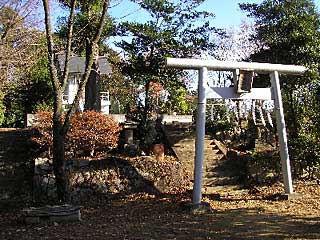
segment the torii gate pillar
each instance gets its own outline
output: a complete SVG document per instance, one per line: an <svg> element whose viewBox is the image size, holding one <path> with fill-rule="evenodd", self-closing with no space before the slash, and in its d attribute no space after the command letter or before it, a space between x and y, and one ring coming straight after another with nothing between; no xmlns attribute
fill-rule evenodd
<svg viewBox="0 0 320 240"><path fill-rule="evenodd" d="M281 92L280 88L279 75L277 71L274 72L270 74L270 78L274 95L275 108L277 125L277 130L280 146L280 153L282 168L283 179L284 183L285 191L286 194L292 194L293 192L292 179L291 174L291 170L289 156L287 141L287 136L284 116L282 100Z"/></svg>
<svg viewBox="0 0 320 240"><path fill-rule="evenodd" d="M197 111L196 128L195 158L194 176L193 197L193 204L200 204L202 196L202 173L204 157L204 146L205 130L206 108L206 99L205 92L207 81L208 75L208 71L206 67L202 67L199 71L198 95Z"/></svg>

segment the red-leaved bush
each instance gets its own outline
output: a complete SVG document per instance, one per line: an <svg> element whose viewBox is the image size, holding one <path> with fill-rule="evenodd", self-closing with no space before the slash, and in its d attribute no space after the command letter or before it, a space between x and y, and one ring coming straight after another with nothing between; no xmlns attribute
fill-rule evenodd
<svg viewBox="0 0 320 240"><path fill-rule="evenodd" d="M49 154L52 146L52 112L40 111L35 114L34 128L33 126L34 131L35 130L33 135L32 137L32 141L38 144L39 146L48 148Z"/></svg>
<svg viewBox="0 0 320 240"><path fill-rule="evenodd" d="M79 113L75 114L71 122L71 126L68 135L68 143L76 150L93 150L103 148L113 148L117 147L119 135L121 129L116 121L112 117L93 111L85 111L87 112Z"/></svg>
<svg viewBox="0 0 320 240"><path fill-rule="evenodd" d="M80 151L90 151L91 155L98 149L108 149L117 147L117 145L121 128L117 122L112 117L93 111L87 111L82 113L77 113L73 116L66 139L66 149L75 154ZM34 125L36 132L35 136L33 137L33 141L42 146L48 147L49 153L52 145L52 113L48 112L38 112L36 115L36 121Z"/></svg>

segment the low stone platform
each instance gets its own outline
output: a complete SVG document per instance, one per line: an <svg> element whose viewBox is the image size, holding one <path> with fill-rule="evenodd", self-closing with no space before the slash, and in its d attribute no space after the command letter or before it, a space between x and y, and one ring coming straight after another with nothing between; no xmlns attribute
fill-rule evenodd
<svg viewBox="0 0 320 240"><path fill-rule="evenodd" d="M41 221L58 222L71 222L80 221L81 219L80 207L76 206L69 205L65 204L67 205L55 206L48 206L35 208L33 207L27 209L23 209L24 219L27 224L38 223L43 222Z"/></svg>

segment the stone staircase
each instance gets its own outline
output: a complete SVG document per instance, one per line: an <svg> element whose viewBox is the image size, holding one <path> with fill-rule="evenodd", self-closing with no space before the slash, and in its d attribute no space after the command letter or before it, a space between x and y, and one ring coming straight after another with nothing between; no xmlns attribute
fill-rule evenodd
<svg viewBox="0 0 320 240"><path fill-rule="evenodd" d="M220 142L207 136L204 138L204 154L203 177L203 185L202 194L221 194L239 190L240 186L237 182L237 176L235 176L235 172L230 163L226 158L227 150L225 146ZM181 125L168 125L164 126L164 131L167 139L176 155L179 159L187 168L192 181L193 181L193 175L195 152L195 134L190 130L191 126L179 124Z"/></svg>
<svg viewBox="0 0 320 240"><path fill-rule="evenodd" d="M205 153L203 171L203 194L219 194L222 192L226 192L238 190L240 187L238 184L236 174L232 166L226 157L227 153L226 147L220 142L214 139L212 141L210 138L210 143L208 144L205 143L206 148Z"/></svg>
<svg viewBox="0 0 320 240"><path fill-rule="evenodd" d="M5 210L10 207L25 203L30 197L32 183L33 169L31 165L30 148L29 140L30 136L30 132L28 130L18 129L0 129L0 211Z"/></svg>

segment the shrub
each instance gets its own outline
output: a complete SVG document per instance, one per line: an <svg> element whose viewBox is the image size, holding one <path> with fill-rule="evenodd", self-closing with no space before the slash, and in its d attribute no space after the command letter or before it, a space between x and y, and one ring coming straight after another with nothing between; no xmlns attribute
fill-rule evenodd
<svg viewBox="0 0 320 240"><path fill-rule="evenodd" d="M297 138L293 138L289 139L289 151L293 168L294 177L306 177L312 179L317 177L320 167L320 147L318 138L316 136L312 136L312 134L300 134Z"/></svg>
<svg viewBox="0 0 320 240"><path fill-rule="evenodd" d="M76 113L71 122L70 130L68 133L68 143L71 149L75 151L83 150L84 151L90 151L92 156L95 150L100 149L108 149L117 147L119 135L121 129L116 121L112 117L93 111L85 111L87 112L80 113Z"/></svg>
<svg viewBox="0 0 320 240"><path fill-rule="evenodd" d="M90 152L92 156L97 149L102 149L106 150L117 147L119 135L121 129L116 121L110 117L94 111L89 111L81 113L77 113L73 116L66 139L66 149L75 155L80 151ZM37 119L34 127L36 135L34 133L33 141L40 145L48 148L50 154L52 143L52 112L37 112Z"/></svg>
<svg viewBox="0 0 320 240"><path fill-rule="evenodd" d="M40 111L36 113L36 116L34 126L34 131L32 139L32 141L39 145L39 146L43 148L47 148L50 154L52 146L52 112L50 112Z"/></svg>

